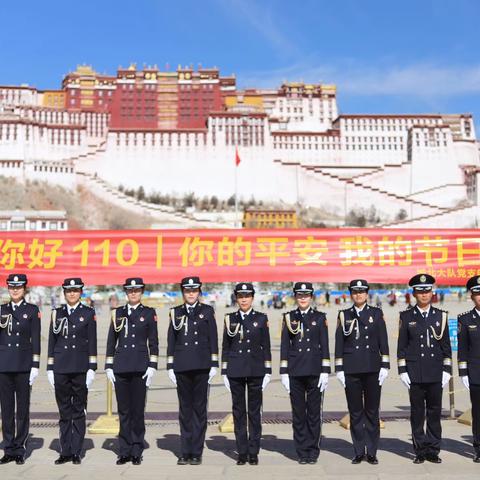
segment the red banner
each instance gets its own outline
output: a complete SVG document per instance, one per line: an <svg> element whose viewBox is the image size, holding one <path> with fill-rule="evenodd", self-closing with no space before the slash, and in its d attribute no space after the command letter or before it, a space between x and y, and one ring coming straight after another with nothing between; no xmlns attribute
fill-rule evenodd
<svg viewBox="0 0 480 480"><path fill-rule="evenodd" d="M80 275L87 285L121 284L128 276L142 276L147 283L173 283L187 275L199 275L204 282L236 281L288 281L305 280L319 282L347 282L354 278L364 278L373 283L406 283L410 277L419 272L429 273L436 277L438 284L453 285L464 285L469 277L480 273L480 233L473 229L358 229L242 230L224 229L218 230L172 230L9 232L0 233L0 265L2 282L12 272L28 274L30 285L60 285L65 277Z"/></svg>

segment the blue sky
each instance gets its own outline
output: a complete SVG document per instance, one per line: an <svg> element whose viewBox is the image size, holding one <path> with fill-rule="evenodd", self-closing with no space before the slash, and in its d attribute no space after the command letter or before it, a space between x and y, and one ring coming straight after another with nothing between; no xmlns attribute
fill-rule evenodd
<svg viewBox="0 0 480 480"><path fill-rule="evenodd" d="M282 80L334 83L338 85L338 101L341 112L399 112L469 112L474 113L477 133L480 138L480 0L296 0L175 0L105 0L70 2L55 0L0 2L0 84L26 83L42 88L57 88L63 75L82 63L90 64L98 71L114 74L119 65L126 66L131 62L174 68L179 64L188 65L218 66L224 74L235 73L240 87L276 87Z"/></svg>

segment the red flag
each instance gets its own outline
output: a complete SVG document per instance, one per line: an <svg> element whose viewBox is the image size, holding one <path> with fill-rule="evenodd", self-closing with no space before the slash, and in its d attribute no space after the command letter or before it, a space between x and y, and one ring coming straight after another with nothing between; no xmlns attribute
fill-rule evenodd
<svg viewBox="0 0 480 480"><path fill-rule="evenodd" d="M238 147L236 147L235 161L235 165L237 166L239 165L241 161L238 151Z"/></svg>

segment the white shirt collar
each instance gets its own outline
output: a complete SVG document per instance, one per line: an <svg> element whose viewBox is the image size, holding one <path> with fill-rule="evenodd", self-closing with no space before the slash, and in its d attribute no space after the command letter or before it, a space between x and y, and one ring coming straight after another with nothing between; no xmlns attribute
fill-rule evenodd
<svg viewBox="0 0 480 480"><path fill-rule="evenodd" d="M302 315L305 314L309 313L310 309L311 311L311 307L310 305L307 309L303 310L302 311L299 307L298 309L301 315L302 313Z"/></svg>
<svg viewBox="0 0 480 480"><path fill-rule="evenodd" d="M354 306L355 310L358 316L366 307L366 303L360 308L358 308L355 304Z"/></svg>
<svg viewBox="0 0 480 480"><path fill-rule="evenodd" d="M243 318L251 313L253 309L253 307L252 307L246 312L244 312L240 310L239 309L240 313L240 314L242 318L243 320Z"/></svg>
<svg viewBox="0 0 480 480"><path fill-rule="evenodd" d="M480 317L480 312L476 307L474 308L478 316Z"/></svg>
<svg viewBox="0 0 480 480"><path fill-rule="evenodd" d="M128 304L127 303L128 310L131 311L136 309L140 304L140 302L134 305Z"/></svg>
<svg viewBox="0 0 480 480"><path fill-rule="evenodd" d="M191 304L185 303L185 308L187 309L191 308L195 308L197 306L198 302L197 300L194 304Z"/></svg>
<svg viewBox="0 0 480 480"><path fill-rule="evenodd" d="M77 302L75 305L71 306L68 303L67 305L67 309L69 312L76 309L79 306L80 302Z"/></svg>
<svg viewBox="0 0 480 480"><path fill-rule="evenodd" d="M17 308L23 303L24 299L23 298L20 302L16 303L12 301L11 300L11 304L12 308L14 305L16 309Z"/></svg>
<svg viewBox="0 0 480 480"><path fill-rule="evenodd" d="M420 313L424 312L428 313L427 314L428 317L431 307L430 303L425 310L421 308L417 305L416 304L417 309L421 312Z"/></svg>

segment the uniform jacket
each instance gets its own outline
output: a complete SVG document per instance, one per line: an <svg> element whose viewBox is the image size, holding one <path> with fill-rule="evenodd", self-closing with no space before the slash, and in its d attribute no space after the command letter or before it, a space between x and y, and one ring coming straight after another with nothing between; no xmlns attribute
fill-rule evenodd
<svg viewBox="0 0 480 480"><path fill-rule="evenodd" d="M148 367L157 368L158 360L158 341L157 318L154 309L140 304L128 315L128 305L112 310L107 342L106 362L105 368L112 368L115 373L132 373L145 372Z"/></svg>
<svg viewBox="0 0 480 480"><path fill-rule="evenodd" d="M480 384L480 317L475 308L470 311L463 313L458 316L458 359L459 375L464 376L468 375L470 384Z"/></svg>
<svg viewBox="0 0 480 480"><path fill-rule="evenodd" d="M22 300L21 304L13 312L11 302L1 305L0 320L0 372L29 372L32 367L39 368L40 358L40 345L41 315L37 306Z"/></svg>
<svg viewBox="0 0 480 480"><path fill-rule="evenodd" d="M452 369L451 350L448 325L448 313L438 308L431 307L425 320L417 306L400 313L398 344L397 351L399 374L407 372L412 383L430 383L442 381L442 372L445 371L451 374Z"/></svg>
<svg viewBox="0 0 480 480"><path fill-rule="evenodd" d="M390 368L388 338L385 320L381 309L366 304L358 316L354 306L339 312L335 338L335 371L343 371L347 374L372 373L378 372L382 368Z"/></svg>
<svg viewBox="0 0 480 480"><path fill-rule="evenodd" d="M176 372L181 372L193 370L208 369L212 367L218 367L218 336L214 310L211 306L197 302L192 312L188 316L186 305L184 304L171 308L169 315L169 325L167 343L167 369L172 369Z"/></svg>
<svg viewBox="0 0 480 480"><path fill-rule="evenodd" d="M325 313L317 311L311 308L303 316L298 308L283 315L281 339L280 366L280 374L288 374L292 376L303 376L318 375L321 373L330 373L331 369L330 364L330 359L327 321Z"/></svg>
<svg viewBox="0 0 480 480"><path fill-rule="evenodd" d="M67 373L85 373L88 369L97 370L97 328L95 310L89 306L79 303L71 315L68 315L68 309L67 304L53 310L49 329L48 352L47 370L52 370L56 373L66 374Z"/></svg>
<svg viewBox="0 0 480 480"><path fill-rule="evenodd" d="M253 309L245 316L243 320L239 311L225 315L222 349L222 375L226 375L230 377L259 377L267 374L271 374L272 369L271 360L271 353L269 329L267 316L263 313L257 312Z"/></svg>

